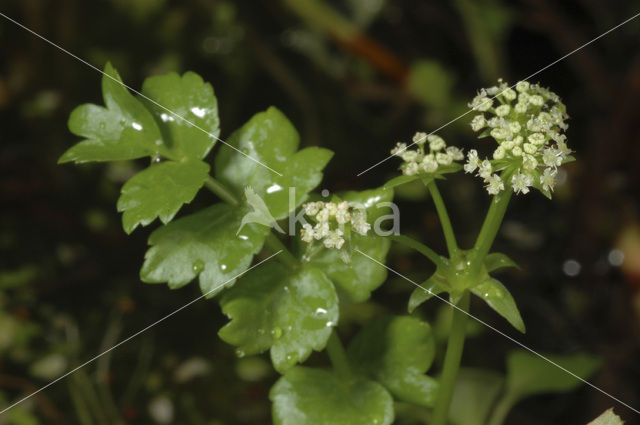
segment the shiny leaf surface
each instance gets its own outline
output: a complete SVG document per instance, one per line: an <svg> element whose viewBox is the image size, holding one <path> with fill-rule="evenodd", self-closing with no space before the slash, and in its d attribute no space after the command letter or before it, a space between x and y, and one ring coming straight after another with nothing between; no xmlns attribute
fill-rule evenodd
<svg viewBox="0 0 640 425"><path fill-rule="evenodd" d="M171 73L147 78L143 84L142 93L155 102L140 98L152 113L162 133L165 146L178 158L203 159L214 145L220 132L217 101L212 86L204 82L200 76L192 72L188 72L181 76L176 73Z"/></svg>
<svg viewBox="0 0 640 425"><path fill-rule="evenodd" d="M171 288L178 288L188 283L198 276L202 292L212 296L222 290L222 285L227 287L233 284L237 275L248 268L254 255L260 251L269 228L256 224L246 224L240 233L236 234L240 226L241 220L247 209L242 207L234 207L224 204L218 204L194 214L176 220L154 231L149 238L151 248L147 251L141 273L142 280L148 283L156 283L167 282Z"/></svg>
<svg viewBox="0 0 640 425"><path fill-rule="evenodd" d="M295 367L288 371L286 375L279 379L270 391L270 398L273 403L273 421L277 425L390 425L394 419L393 399L383 386L373 381L342 376L329 371L300 367Z"/></svg>
<svg viewBox="0 0 640 425"><path fill-rule="evenodd" d="M521 332L525 333L525 326L515 302L509 291L496 279L490 278L480 284L475 286L470 289L472 293L484 300L491 308L507 320L513 326Z"/></svg>
<svg viewBox="0 0 640 425"><path fill-rule="evenodd" d="M400 400L416 404L432 407L435 402L438 387L437 380L424 374L430 367L435 355L435 343L431 328L427 323L411 317L398 316L381 318L366 326L354 339L348 350L352 365L360 372L384 385L394 396Z"/></svg>
<svg viewBox="0 0 640 425"><path fill-rule="evenodd" d="M59 159L59 163L71 162L82 163L96 161L109 161L133 159L148 156L163 152L160 132L151 114L140 101L135 98L122 83L120 76L110 63L106 64L104 71L106 75L102 79L102 90L105 107L92 104L81 105L72 111L68 124L70 131L84 139L65 152Z"/></svg>
<svg viewBox="0 0 640 425"><path fill-rule="evenodd" d="M304 361L310 354L312 350L318 351L324 348L333 328L338 322L338 299L333 285L323 272L316 268L307 266L292 272L279 263L272 262L262 266L244 276L221 298L222 311L232 320L219 331L220 337L225 341L238 347L238 355L256 354L270 349L272 362L277 370L282 373L298 362Z"/></svg>
<svg viewBox="0 0 640 425"><path fill-rule="evenodd" d="M227 141L233 148L225 145L220 150L215 163L216 177L235 192L237 196L241 196L247 186L251 186L256 193L263 198L271 213L277 220L286 217L291 210L298 206L306 199L308 192L317 186L322 178L322 171L334 153L326 149L312 147L297 151L299 143L299 134L284 114L272 106L266 111L256 114L244 125L230 136ZM295 190L295 196L290 198L290 190Z"/></svg>
<svg viewBox="0 0 640 425"><path fill-rule="evenodd" d="M208 177L209 165L199 160L191 160L183 162L170 161L154 164L135 175L125 183L121 190L121 194L117 204L118 211L123 213L122 221L125 232L130 233L139 225L145 226L149 224L157 217L165 224L171 221L183 204L191 202Z"/></svg>

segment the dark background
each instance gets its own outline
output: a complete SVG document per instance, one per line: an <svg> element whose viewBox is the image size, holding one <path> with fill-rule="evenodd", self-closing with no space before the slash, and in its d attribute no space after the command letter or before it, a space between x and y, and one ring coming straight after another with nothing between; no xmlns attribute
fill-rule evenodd
<svg viewBox="0 0 640 425"><path fill-rule="evenodd" d="M287 114L300 131L304 145L319 145L336 151L321 187L333 191L378 187L397 172L394 159L356 178L356 174L383 159L397 140L408 141L416 130L432 131L466 111L465 105L479 87L492 85L499 76L515 83L639 12L635 2L523 0L390 1L378 0L323 1L356 31L349 37L341 36L339 20L295 13L294 1L137 0L85 1L3 0L1 11L101 69L109 59L129 86L139 89L145 77L159 72L194 70L214 85L220 108L223 138L257 112L273 104ZM0 16L0 388L1 406L30 392L199 295L197 284L170 292L164 285L143 285L137 277L152 226L124 235L115 206L121 184L145 163L57 166L57 158L77 140L65 127L69 112L80 103L101 103L100 74ZM473 312L527 345L546 353L588 352L603 358L603 365L591 382L636 408L640 406L640 179L640 17L532 78L561 95L571 117L568 139L578 161L568 166L552 202L536 192L513 199L495 249L509 253L522 268L502 276L519 306L529 332L520 335L484 306L474 302ZM108 424L113 423L270 424L268 390L277 377L265 356L237 360L232 348L219 340L216 332L226 322L216 303L204 300L119 348L0 417L0 424ZM629 424L640 423L636 414L587 386L569 394L535 397L520 403L507 419L508 424L584 424L612 405ZM490 200L476 179L461 174L440 185L462 245L471 245ZM435 249L445 252L433 204L418 187L398 190L402 232L419 237ZM342 312L342 331L347 337L361 323L384 311L403 313L413 285L391 277L369 303ZM505 354L516 345L488 329L467 344L463 363L503 371ZM388 265L411 277L424 278L433 270L419 258L394 248ZM447 141L466 148L477 145L466 116L439 132ZM215 200L204 191L183 212L194 210ZM434 315L438 305L429 305L424 314ZM396 423L414 423L400 414ZM580 264L576 275L567 260ZM324 362L322 353L310 361Z"/></svg>

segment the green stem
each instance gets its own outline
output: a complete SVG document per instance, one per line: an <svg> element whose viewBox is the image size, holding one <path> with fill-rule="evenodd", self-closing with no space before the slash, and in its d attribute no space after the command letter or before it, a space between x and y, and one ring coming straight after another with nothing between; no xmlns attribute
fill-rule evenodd
<svg viewBox="0 0 640 425"><path fill-rule="evenodd" d="M503 219L513 191L509 189L493 197L491 204L480 232L474 247L475 254L474 258L478 264L481 264L488 253L501 225Z"/></svg>
<svg viewBox="0 0 640 425"><path fill-rule="evenodd" d="M469 301L470 297L469 292L466 290L458 304L458 308L453 307L453 319L449 336L442 374L440 378L440 384L432 422L432 425L445 425L447 421L450 405L462 356L465 338L466 323L468 318Z"/></svg>
<svg viewBox="0 0 640 425"><path fill-rule="evenodd" d="M327 343L326 349L334 370L338 374L344 376L351 376L351 368L344 348L336 330L334 329Z"/></svg>
<svg viewBox="0 0 640 425"><path fill-rule="evenodd" d="M227 189L222 183L212 177L208 177L208 178L205 182L205 186L224 201L232 205L236 205L239 203L238 199L234 196L232 192Z"/></svg>
<svg viewBox="0 0 640 425"><path fill-rule="evenodd" d="M269 233L266 238L265 243L273 252L282 251L279 255L281 261L291 268L297 268L299 265L299 261L291 253L288 249L273 233Z"/></svg>
<svg viewBox="0 0 640 425"><path fill-rule="evenodd" d="M490 425L502 425L513 405L516 400L511 397L506 395L497 403L493 411L487 424Z"/></svg>
<svg viewBox="0 0 640 425"><path fill-rule="evenodd" d="M395 241L399 243L407 246L417 251L426 257L430 260L437 266L442 266L443 262L441 257L434 251L430 248L423 244L407 236L397 234L399 235L391 235L390 238Z"/></svg>
<svg viewBox="0 0 640 425"><path fill-rule="evenodd" d="M431 181L427 185L436 208L443 230L450 258L454 256L458 249L454 233L448 213L443 200L437 187L435 181Z"/></svg>

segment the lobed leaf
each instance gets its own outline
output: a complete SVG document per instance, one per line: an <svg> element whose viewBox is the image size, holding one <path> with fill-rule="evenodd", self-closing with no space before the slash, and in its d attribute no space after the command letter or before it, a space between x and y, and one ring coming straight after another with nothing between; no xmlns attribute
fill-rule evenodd
<svg viewBox="0 0 640 425"><path fill-rule="evenodd" d="M278 380L269 393L273 404L273 420L276 425L390 425L394 419L393 399L383 386L373 381L339 375L329 371L300 367L294 367Z"/></svg>
<svg viewBox="0 0 640 425"><path fill-rule="evenodd" d="M470 288L471 292L482 299L495 311L503 317L520 332L525 333L526 329L516 304L508 289L501 284L497 279L490 278L479 284Z"/></svg>
<svg viewBox="0 0 640 425"><path fill-rule="evenodd" d="M282 219L305 200L308 193L319 184L322 178L322 171L334 153L326 149L312 147L296 152L299 144L299 135L285 115L273 106L265 111L257 114L227 139L228 145L223 146L217 156L215 164L216 177L240 197L246 186L251 186L259 196L263 198L271 213L277 219ZM290 190L295 190L295 197L290 201Z"/></svg>
<svg viewBox="0 0 640 425"><path fill-rule="evenodd" d="M142 101L152 113L163 135L164 144L177 158L184 158L203 159L215 144L220 132L220 126L217 101L212 87L209 83L205 83L200 76L192 72L187 72L181 76L174 72L167 74L150 77L145 80L142 89L142 93L153 101L142 98Z"/></svg>
<svg viewBox="0 0 640 425"><path fill-rule="evenodd" d="M221 298L222 311L232 320L218 332L221 339L238 347L238 354L257 354L270 349L271 358L275 368L282 373L298 362L302 362L310 355L312 350L322 350L338 320L338 300L332 283L321 270L310 266L305 266L292 273L281 264L273 262L248 273L241 279Z"/></svg>
<svg viewBox="0 0 640 425"><path fill-rule="evenodd" d="M171 221L183 204L191 202L208 177L209 165L199 160L188 160L184 162L170 161L154 164L135 175L125 183L121 190L121 195L118 200L117 205L118 212L123 212L122 220L124 229L127 233L131 233L138 225L146 226L158 217L165 224Z"/></svg>
<svg viewBox="0 0 640 425"><path fill-rule="evenodd" d="M424 374L432 364L435 354L435 343L433 334L429 324L412 317L397 316L380 318L369 324L356 336L348 349L348 354L352 365L361 373L383 384L397 399L415 404L433 407L437 394L438 384L436 380Z"/></svg>
<svg viewBox="0 0 640 425"><path fill-rule="evenodd" d="M419 286L422 286L414 289L410 297L408 305L408 311L411 313L419 306L434 296L444 292L449 292L451 289L446 277L444 277L440 271L436 270L436 272L428 279Z"/></svg>
<svg viewBox="0 0 640 425"><path fill-rule="evenodd" d="M65 152L59 159L59 163L73 162L78 163L97 161L104 161L127 160L164 153L160 132L150 112L128 90L123 84L119 75L110 63L107 63L104 70L105 74L102 79L102 90L105 107L92 104L80 105L72 111L68 123L70 131L84 139Z"/></svg>
<svg viewBox="0 0 640 425"><path fill-rule="evenodd" d="M248 268L254 255L260 251L269 228L255 224L248 224L243 227L241 232L237 234L243 216L248 210L244 207L236 207L225 204L217 204L199 212L183 217L155 230L148 239L151 248L147 251L141 273L142 281L149 283L158 283L167 282L170 288L178 288L188 283L198 276L202 292L212 297L225 287L233 285L236 276Z"/></svg>

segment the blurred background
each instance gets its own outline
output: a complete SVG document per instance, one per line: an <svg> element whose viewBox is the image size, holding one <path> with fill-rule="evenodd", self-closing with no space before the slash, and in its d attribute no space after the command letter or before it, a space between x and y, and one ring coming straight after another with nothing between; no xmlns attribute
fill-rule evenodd
<svg viewBox="0 0 640 425"><path fill-rule="evenodd" d="M139 89L144 78L155 73L194 71L213 84L219 102L223 139L258 111L274 104L290 117L302 135L303 145L319 145L336 151L321 187L333 191L376 187L398 173L393 159L356 178L360 172L386 157L397 140L409 141L415 130L432 131L465 111L477 88L492 85L500 77L511 82L524 78L640 11L632 1L563 0L454 0L273 0L269 1L165 0L2 0L1 11L101 69L109 59L129 86ZM171 292L165 285L142 285L138 276L151 226L125 236L115 206L121 184L143 165L134 162L58 167L57 158L78 139L65 126L71 109L83 102L101 103L100 74L0 17L0 407L32 391L199 295L197 284ZM565 167L552 202L537 192L513 199L494 249L508 253L522 268L501 277L518 303L529 332L521 336L481 303L473 304L475 314L529 346L546 353L589 353L600 357L604 363L591 382L636 408L640 402L640 22L638 18L532 78L561 95L571 116L568 139L578 161ZM266 356L236 359L233 348L218 340L217 331L226 322L216 302L201 301L1 416L0 424L198 424L271 424L268 391L277 377ZM516 406L506 424L584 424L612 405L628 424L640 424L638 416L587 386L568 394L532 397ZM476 179L459 174L440 186L463 247L472 244L490 200ZM398 188L397 199L402 211L401 232L418 237L440 252L445 251L437 216L422 187L409 185ZM384 312L404 313L412 284L391 276L367 304L347 306L341 314L341 332L348 337L359 325ZM463 364L504 372L504 356L516 345L491 331L478 328L466 347ZM413 279L425 279L433 270L420 258L394 246L388 264ZM448 142L468 148L476 144L467 115L439 132ZM420 423L420 412L399 406L396 424ZM184 212L210 204L215 198L203 192ZM433 301L420 313L438 323L439 306ZM309 362L324 361L317 353Z"/></svg>

